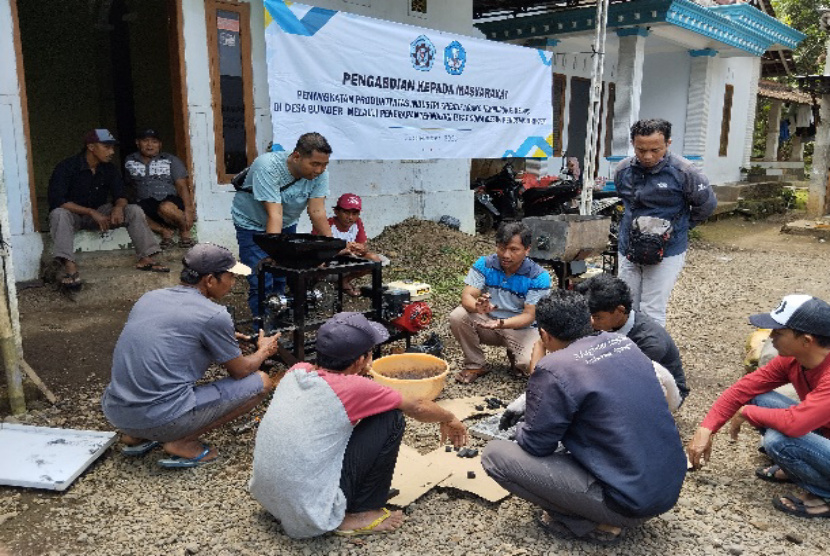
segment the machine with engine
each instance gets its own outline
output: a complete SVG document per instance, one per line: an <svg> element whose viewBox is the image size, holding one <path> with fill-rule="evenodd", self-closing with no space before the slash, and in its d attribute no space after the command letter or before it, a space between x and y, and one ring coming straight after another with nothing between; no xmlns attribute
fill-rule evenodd
<svg viewBox="0 0 830 556"><path fill-rule="evenodd" d="M315 351L316 331L331 315L344 310L344 277L356 273L371 274L371 284L361 288L360 298L354 301L360 308L349 307L348 310L361 310L368 318L386 326L390 334L389 342L403 339L409 349L412 336L429 326L432 320L432 312L425 300L430 296L430 286L420 282L400 281L383 285L381 263L340 255L347 243L343 240L307 234L263 234L254 236L254 241L270 256L256 267L259 281L260 316L256 324L270 334L280 330L286 340L278 355L288 365L308 359ZM284 279L287 285L286 293L265 293L266 276Z"/></svg>

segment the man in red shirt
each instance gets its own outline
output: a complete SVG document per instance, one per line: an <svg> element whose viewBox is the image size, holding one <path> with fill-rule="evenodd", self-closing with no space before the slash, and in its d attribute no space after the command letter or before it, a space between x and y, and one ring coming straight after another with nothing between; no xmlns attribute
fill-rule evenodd
<svg viewBox="0 0 830 556"><path fill-rule="evenodd" d="M762 431L764 452L773 460L773 465L755 470L758 477L772 482L791 482L804 489L805 493L799 496L794 494L773 498L773 505L782 512L801 517L830 517L830 305L819 299L806 295L787 295L775 311L749 316L750 323L757 327L771 329L772 342L779 354L766 365L740 379L717 399L687 446L688 455L693 466L699 468L710 459L713 436L731 417L730 434L735 440L744 421ZM772 390L789 383L794 386L800 401L795 401Z"/></svg>

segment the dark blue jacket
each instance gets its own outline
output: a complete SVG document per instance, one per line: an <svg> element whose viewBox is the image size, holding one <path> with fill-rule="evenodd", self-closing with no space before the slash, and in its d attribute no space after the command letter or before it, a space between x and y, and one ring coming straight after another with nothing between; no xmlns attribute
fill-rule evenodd
<svg viewBox="0 0 830 556"><path fill-rule="evenodd" d="M654 216L670 221L678 215L673 231L664 252L664 256L674 256L685 252L688 246L688 230L709 218L718 204L707 178L689 160L668 152L662 161L649 170L641 167L634 156L620 162L615 171L615 186L624 203L625 211L619 230L619 253L625 253L628 245L628 238L633 218L640 216Z"/></svg>
<svg viewBox="0 0 830 556"><path fill-rule="evenodd" d="M678 431L649 358L627 337L616 333L599 333L578 339L565 348L547 355L538 363L528 382L525 423L518 428L516 439L519 445L531 455L542 457L553 454L560 441L581 465L598 480L609 503L618 512L631 517L651 517L669 510L677 501L686 471L686 458Z"/></svg>

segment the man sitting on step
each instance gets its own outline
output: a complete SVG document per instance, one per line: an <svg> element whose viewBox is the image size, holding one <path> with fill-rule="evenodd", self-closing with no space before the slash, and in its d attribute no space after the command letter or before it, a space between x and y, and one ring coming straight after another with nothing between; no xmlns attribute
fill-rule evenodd
<svg viewBox="0 0 830 556"><path fill-rule="evenodd" d="M60 162L55 168L50 179L48 189L50 231L53 243L53 254L56 260L62 264L64 272L60 283L64 288L79 289L82 283L80 279L74 253L74 233L80 229L97 229L103 233L113 228L125 226L138 256L137 270L169 273L169 268L156 262L152 256L160 252L160 247L147 224L144 213L138 205L128 204L124 192L124 185L118 169L111 161L118 143L107 129L93 129L84 136L84 147L82 151Z"/></svg>

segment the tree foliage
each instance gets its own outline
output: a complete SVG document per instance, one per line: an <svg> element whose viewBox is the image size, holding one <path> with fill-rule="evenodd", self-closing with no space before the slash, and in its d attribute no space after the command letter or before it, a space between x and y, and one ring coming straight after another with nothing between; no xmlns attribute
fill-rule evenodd
<svg viewBox="0 0 830 556"><path fill-rule="evenodd" d="M793 53L796 64L796 75L822 74L823 70L827 34L820 29L818 8L824 4L824 0L770 0L777 18L793 28L807 35Z"/></svg>

